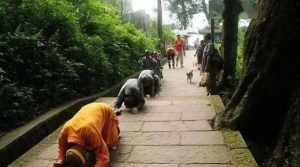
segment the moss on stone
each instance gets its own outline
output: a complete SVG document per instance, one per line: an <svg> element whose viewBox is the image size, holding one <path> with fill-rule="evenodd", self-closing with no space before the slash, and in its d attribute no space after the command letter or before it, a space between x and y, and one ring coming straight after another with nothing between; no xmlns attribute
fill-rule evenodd
<svg viewBox="0 0 300 167"><path fill-rule="evenodd" d="M231 153L232 159L232 163L234 167L258 167L258 166L253 156L247 147L247 145L244 140L240 132L239 131L235 131L228 129L223 129L222 132L224 139L225 144L229 147Z"/></svg>
<svg viewBox="0 0 300 167"><path fill-rule="evenodd" d="M225 143L229 146L230 149L243 148L247 148L247 145L244 140L242 136L239 131L234 131L227 129L222 131L223 133Z"/></svg>
<svg viewBox="0 0 300 167"><path fill-rule="evenodd" d="M258 167L258 165L253 157L251 153L248 149L233 149L231 150L232 158L232 162L234 166L235 167Z"/></svg>
<svg viewBox="0 0 300 167"><path fill-rule="evenodd" d="M220 97L221 96L211 96L210 95L209 100L216 113L220 113L224 112L225 108L223 103Z"/></svg>
<svg viewBox="0 0 300 167"><path fill-rule="evenodd" d="M258 166L253 156L249 150L246 143L243 138L240 132L239 131L235 131L228 129L223 129L222 132L224 139L225 144L227 145L230 150L232 158L232 163L234 167L258 167ZM225 109L225 108L221 99L220 96L210 96L209 99L210 102L217 115L221 117ZM237 118L240 114L244 101L243 101L235 109L233 116L233 118Z"/></svg>

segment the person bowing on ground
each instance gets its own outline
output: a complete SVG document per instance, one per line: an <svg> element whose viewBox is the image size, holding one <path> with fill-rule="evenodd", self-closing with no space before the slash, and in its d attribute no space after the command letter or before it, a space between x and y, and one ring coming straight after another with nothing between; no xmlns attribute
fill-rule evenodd
<svg viewBox="0 0 300 167"><path fill-rule="evenodd" d="M59 135L58 144L58 154L57 161L53 165L53 167L81 167L90 166L89 163L92 163L91 166L98 167L107 167L109 163L109 148L115 149L118 144L120 131L119 128L119 122L117 116L118 114L113 112L112 108L110 105L102 103L91 103L84 106L64 125Z"/></svg>
<svg viewBox="0 0 300 167"><path fill-rule="evenodd" d="M138 82L138 79L128 79L122 87L119 92L115 102L114 103L114 107L117 111L121 112L121 107L124 102L125 107L130 110L136 108L140 111L143 107L145 103L144 94L142 86L143 85Z"/></svg>

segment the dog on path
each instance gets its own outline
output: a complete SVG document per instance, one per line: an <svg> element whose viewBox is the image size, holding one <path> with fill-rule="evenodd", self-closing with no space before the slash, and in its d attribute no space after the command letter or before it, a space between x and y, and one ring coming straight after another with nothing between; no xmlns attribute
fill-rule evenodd
<svg viewBox="0 0 300 167"><path fill-rule="evenodd" d="M191 70L186 73L187 78L187 82L190 82L190 85L192 83L193 75L193 70Z"/></svg>

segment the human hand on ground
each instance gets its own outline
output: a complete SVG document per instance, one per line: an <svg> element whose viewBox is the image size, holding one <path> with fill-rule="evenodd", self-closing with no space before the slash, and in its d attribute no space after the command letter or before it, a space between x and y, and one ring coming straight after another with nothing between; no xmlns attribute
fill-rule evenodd
<svg viewBox="0 0 300 167"><path fill-rule="evenodd" d="M113 146L112 148L111 146L111 150L115 151L115 149L116 151L118 147L117 146Z"/></svg>
<svg viewBox="0 0 300 167"><path fill-rule="evenodd" d="M52 167L63 167L63 162L64 161L60 160L55 162L54 163Z"/></svg>
<svg viewBox="0 0 300 167"><path fill-rule="evenodd" d="M113 110L117 116L120 116L122 113L122 109L119 108L119 109L114 108Z"/></svg>

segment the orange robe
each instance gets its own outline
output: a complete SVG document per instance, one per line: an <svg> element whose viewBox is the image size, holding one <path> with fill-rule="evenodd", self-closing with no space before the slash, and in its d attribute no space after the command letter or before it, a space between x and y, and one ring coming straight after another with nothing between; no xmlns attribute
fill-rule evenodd
<svg viewBox="0 0 300 167"><path fill-rule="evenodd" d="M118 131L118 125L119 123L117 117L110 106L106 104L102 103L91 103L81 108L81 109L77 114L64 125L60 133L58 144L58 162L65 159L66 150L71 146L69 145L75 144L80 146L88 151L94 151L96 156L96 160L95 167L107 167L109 162L109 147L116 146L118 143L119 132Z"/></svg>

